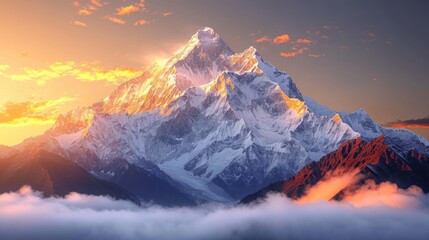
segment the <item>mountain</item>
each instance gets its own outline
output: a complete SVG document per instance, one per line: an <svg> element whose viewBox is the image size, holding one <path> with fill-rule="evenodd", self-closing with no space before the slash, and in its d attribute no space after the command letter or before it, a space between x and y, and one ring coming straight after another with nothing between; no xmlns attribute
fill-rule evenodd
<svg viewBox="0 0 429 240"><path fill-rule="evenodd" d="M283 181L276 182L244 198L241 202L248 203L264 197L267 194L273 192L281 192L292 198L297 199L304 195L306 190L319 182L332 176L337 177L347 174L360 175L360 180L356 185L363 184L367 179L372 179L377 183L386 182L386 181L397 184L399 188L406 189L413 185L420 187L425 193L429 192L429 156L417 153L415 150L411 150L405 157L401 156L385 143L385 137L381 136L368 143L361 138L348 141L341 145L339 149L321 158L320 161L311 163L299 171L295 176Z"/></svg>
<svg viewBox="0 0 429 240"><path fill-rule="evenodd" d="M7 147L7 146L0 145L0 159L5 158L6 158L10 157L19 153L19 151L11 147Z"/></svg>
<svg viewBox="0 0 429 240"><path fill-rule="evenodd" d="M308 107L316 114L320 116L336 117L351 127L354 131L358 132L365 141L370 141L383 135L385 138L385 142L398 153L403 156L413 149L423 154L429 155L429 142L421 136L417 135L406 129L388 128L383 127L374 121L364 109L360 109L355 112L350 113L344 112L335 112L319 104L310 98L306 97L305 99Z"/></svg>
<svg viewBox="0 0 429 240"><path fill-rule="evenodd" d="M105 167L102 172L96 173L96 176L102 179L106 179L124 188L138 197L144 202L149 203L153 203L164 206L187 206L196 205L197 203L195 198L180 191L171 184L164 179L168 179L168 176L163 176L163 178L158 177L155 173L146 170L134 164L129 163L123 159L117 159ZM152 167L156 169L156 166Z"/></svg>
<svg viewBox="0 0 429 240"><path fill-rule="evenodd" d="M236 201L268 184L292 177L302 168L335 150L345 142L361 137L368 141L384 134L388 145L403 155L412 149L424 154L429 153L429 142L409 131L380 128L363 110L352 113L336 113L303 96L289 75L263 59L253 46L240 53L234 53L213 29L205 28L197 32L186 45L175 52L165 63L151 66L140 76L122 84L102 101L95 103L91 106L75 110L60 116L54 126L41 137L31 139L16 147L21 150L37 144L49 151L53 151L76 163L95 176L104 176L106 180L121 183L114 175L123 173L119 167L109 175L103 174L120 159L125 164L148 172L167 183L185 196L190 195L198 201ZM142 183L140 178L132 178L122 183L129 190Z"/></svg>
<svg viewBox="0 0 429 240"><path fill-rule="evenodd" d="M134 195L122 188L110 182L100 180L91 175L86 171L73 162L63 158L57 155L43 150L37 151L30 151L23 153L19 153L6 157L0 159L0 193L12 191L16 191L24 185L29 185L35 190L43 192L44 196L64 196L72 192L95 195L108 195L114 198L128 200L138 203L140 202Z"/></svg>

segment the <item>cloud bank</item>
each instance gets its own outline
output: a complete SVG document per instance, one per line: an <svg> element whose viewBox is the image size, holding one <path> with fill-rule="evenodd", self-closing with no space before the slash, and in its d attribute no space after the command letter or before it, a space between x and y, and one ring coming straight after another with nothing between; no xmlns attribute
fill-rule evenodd
<svg viewBox="0 0 429 240"><path fill-rule="evenodd" d="M54 198L42 199L40 193L34 192L28 187L23 187L19 192L0 194L0 235L5 239L165 239L311 239L426 239L429 233L429 221L428 198L422 194L406 194L406 201L396 207L381 204L364 207L357 207L351 204L352 200L341 202L332 202L322 201L300 205L280 195L271 195L265 200L253 205L232 207L222 206L204 206L193 208L167 208L155 207L141 208L125 201L119 201L104 197L89 196L73 193L63 198ZM405 192L395 192L400 196Z"/></svg>

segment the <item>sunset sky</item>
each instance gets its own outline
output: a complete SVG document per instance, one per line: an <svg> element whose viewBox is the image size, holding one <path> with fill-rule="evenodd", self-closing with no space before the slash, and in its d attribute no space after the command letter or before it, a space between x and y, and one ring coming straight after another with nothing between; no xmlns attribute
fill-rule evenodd
<svg viewBox="0 0 429 240"><path fill-rule="evenodd" d="M429 109L428 105L429 75L429 34L427 30L429 1L346 1L226 0L75 0L40 0L36 1L20 0L3 0L0 5L0 144L13 145L28 137L42 133L52 125L59 114L80 106L89 105L104 98L120 83L140 74L146 65L165 59L176 49L186 43L197 30L206 26L212 27L237 53L254 45L266 60L290 74L303 94L334 110L341 111L354 111L362 107L379 123L394 126L405 126L429 139Z"/></svg>

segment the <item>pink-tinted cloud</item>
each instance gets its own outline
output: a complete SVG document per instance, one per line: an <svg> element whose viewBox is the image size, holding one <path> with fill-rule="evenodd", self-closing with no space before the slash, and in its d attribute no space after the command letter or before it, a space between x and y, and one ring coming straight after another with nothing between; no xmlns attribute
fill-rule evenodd
<svg viewBox="0 0 429 240"><path fill-rule="evenodd" d="M72 24L79 27L87 27L87 24L83 22L78 20L75 20L70 23Z"/></svg>
<svg viewBox="0 0 429 240"><path fill-rule="evenodd" d="M101 1L97 0L90 0L91 4L97 7L101 7L105 5L107 3L102 3Z"/></svg>
<svg viewBox="0 0 429 240"><path fill-rule="evenodd" d="M106 19L114 23L122 25L126 23L125 20L118 18L110 16L109 16L107 17L106 18Z"/></svg>
<svg viewBox="0 0 429 240"><path fill-rule="evenodd" d="M150 23L146 20L142 19L137 21L134 23L134 26L140 26L149 24Z"/></svg>
<svg viewBox="0 0 429 240"><path fill-rule="evenodd" d="M141 8L145 8L145 0L140 0L137 4L137 6Z"/></svg>
<svg viewBox="0 0 429 240"><path fill-rule="evenodd" d="M164 12L163 15L165 17L169 16L173 14L172 12Z"/></svg>
<svg viewBox="0 0 429 240"><path fill-rule="evenodd" d="M80 6L80 2L76 0L74 0L73 2L72 0L72 5L75 7L79 7Z"/></svg>
<svg viewBox="0 0 429 240"><path fill-rule="evenodd" d="M296 40L296 43L301 44L309 44L313 43L313 41L309 39L301 38L300 38Z"/></svg>

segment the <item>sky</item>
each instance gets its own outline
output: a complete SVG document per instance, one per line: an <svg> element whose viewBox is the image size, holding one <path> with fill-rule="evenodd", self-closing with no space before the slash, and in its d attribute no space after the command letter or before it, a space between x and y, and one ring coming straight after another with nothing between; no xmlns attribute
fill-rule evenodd
<svg viewBox="0 0 429 240"><path fill-rule="evenodd" d="M185 44L198 29L208 26L218 32L234 51L240 52L251 46L256 47L263 57L280 69L289 73L303 94L336 111L355 111L362 107L379 123L394 127L407 127L429 139L429 110L427 98L429 67L429 34L427 30L429 1L393 1L381 0L345 1L227 0L210 1L206 0L44 0L35 1L19 0L4 0L0 4L0 144L13 145L28 137L40 134L52 126L58 114L102 100L120 83L140 74L146 66L166 58L179 47Z"/></svg>

